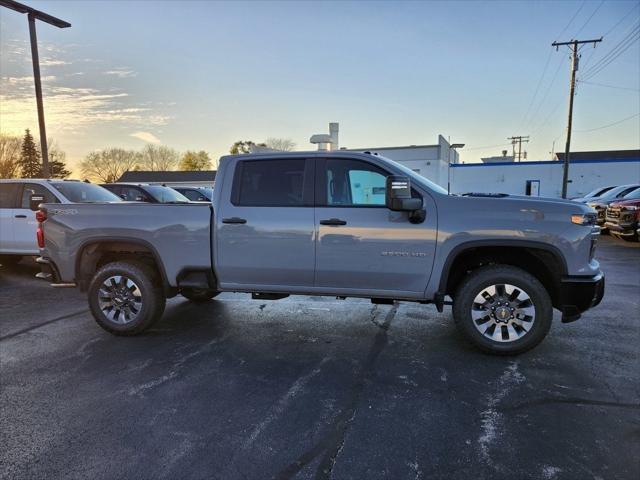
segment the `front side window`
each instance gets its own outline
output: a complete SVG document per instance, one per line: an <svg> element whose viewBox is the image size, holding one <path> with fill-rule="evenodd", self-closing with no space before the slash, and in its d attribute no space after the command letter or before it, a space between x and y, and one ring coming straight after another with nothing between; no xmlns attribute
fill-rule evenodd
<svg viewBox="0 0 640 480"><path fill-rule="evenodd" d="M126 201L148 202L152 201L142 190L136 187L122 186L119 189L119 194L122 199Z"/></svg>
<svg viewBox="0 0 640 480"><path fill-rule="evenodd" d="M234 204L240 206L305 206L304 195L305 185L308 181L305 167L306 159L268 159L270 160L240 161L236 170L232 198Z"/></svg>
<svg viewBox="0 0 640 480"><path fill-rule="evenodd" d="M326 202L328 206L385 206L385 196L386 172L374 165L360 161L341 159L328 159L326 163Z"/></svg>
<svg viewBox="0 0 640 480"><path fill-rule="evenodd" d="M30 201L31 195L37 194L38 195L43 195L44 199L43 203L59 203L59 201L48 189L41 185L37 184L25 183L23 189L21 199L20 208L25 209L30 209Z"/></svg>

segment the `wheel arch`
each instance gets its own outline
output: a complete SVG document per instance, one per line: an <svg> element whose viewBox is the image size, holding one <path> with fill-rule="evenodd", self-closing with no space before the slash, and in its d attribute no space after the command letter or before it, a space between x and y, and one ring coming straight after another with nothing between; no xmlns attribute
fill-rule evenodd
<svg viewBox="0 0 640 480"><path fill-rule="evenodd" d="M542 242L523 240L479 240L466 242L457 246L450 251L443 266L442 273L439 283L437 298L444 299L445 295L452 295L460 281L468 272L485 265L494 264L504 264L522 268L535 276L545 286L555 306L561 302L558 294L561 277L567 274L567 265L564 257L559 249L553 245Z"/></svg>
<svg viewBox="0 0 640 480"><path fill-rule="evenodd" d="M95 271L113 255L119 254L118 260L123 260L122 256L136 255L135 259L144 261L158 272L163 289L168 293L171 289L161 258L154 246L145 240L122 237L105 237L98 239L89 239L80 245L75 263L75 278L82 291L86 291Z"/></svg>

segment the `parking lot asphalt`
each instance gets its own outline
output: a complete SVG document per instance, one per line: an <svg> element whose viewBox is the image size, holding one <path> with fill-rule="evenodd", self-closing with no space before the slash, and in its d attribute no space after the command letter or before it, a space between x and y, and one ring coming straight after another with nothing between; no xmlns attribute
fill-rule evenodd
<svg viewBox="0 0 640 480"><path fill-rule="evenodd" d="M8 478L355 479L466 479L471 478L640 479L640 246L606 237L600 243L598 255L608 280L604 302L575 323L561 325L558 314L548 338L534 350L516 357L495 357L479 353L456 332L449 311L439 314L433 307L407 303L375 306L364 300L294 297L274 302L251 301L247 295L224 294L209 303L197 305L178 297L169 301L164 317L147 335L120 339L101 330L90 317L84 295L73 289L56 290L32 277L36 270L27 260L13 269L0 268L0 478Z"/></svg>

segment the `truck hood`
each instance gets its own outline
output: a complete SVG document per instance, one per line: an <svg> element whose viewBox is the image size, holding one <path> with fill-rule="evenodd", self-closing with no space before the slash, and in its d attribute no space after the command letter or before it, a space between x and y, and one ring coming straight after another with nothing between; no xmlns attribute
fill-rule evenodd
<svg viewBox="0 0 640 480"><path fill-rule="evenodd" d="M640 199L629 199L631 200L616 201L611 203L610 206L618 206L622 207L631 206L640 206Z"/></svg>
<svg viewBox="0 0 640 480"><path fill-rule="evenodd" d="M490 198L497 201L513 204L519 204L526 208L535 208L543 211L559 207L577 212L588 212L593 210L585 204L573 200L545 197L534 197L522 195L497 194L470 193L462 195L466 198L472 199L485 198Z"/></svg>

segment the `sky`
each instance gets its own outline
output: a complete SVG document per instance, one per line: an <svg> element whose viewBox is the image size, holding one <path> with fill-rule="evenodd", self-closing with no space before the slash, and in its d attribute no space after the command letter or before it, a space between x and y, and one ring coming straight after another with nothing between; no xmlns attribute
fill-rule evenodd
<svg viewBox="0 0 640 480"><path fill-rule="evenodd" d="M640 20L640 2L636 1L339 2L85 1L23 0L27 4L72 23L72 28L61 29L39 22L38 31L47 133L65 150L72 169L90 151L108 147L141 148L147 143L167 145L178 150L207 150L214 159L227 153L232 142L242 139L259 142L269 137L290 137L301 151L315 149L308 139L314 133L328 133L328 122L340 122L340 145L349 148L436 144L438 133L456 143L466 143L460 153L461 161L472 162L510 148L508 136L530 135L526 149L530 160L548 159L552 149L564 151L571 55L566 47L552 48L551 42L604 37L595 49L587 44L581 50L571 151L640 148L640 50L637 31ZM20 135L28 127L37 135L37 120L26 16L0 7L0 132Z"/></svg>

